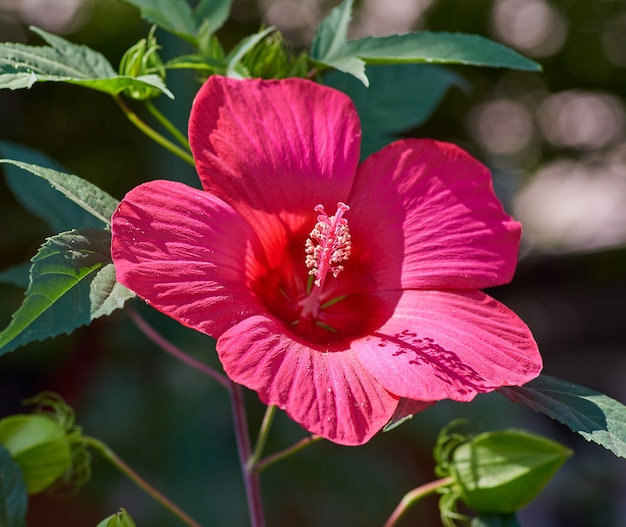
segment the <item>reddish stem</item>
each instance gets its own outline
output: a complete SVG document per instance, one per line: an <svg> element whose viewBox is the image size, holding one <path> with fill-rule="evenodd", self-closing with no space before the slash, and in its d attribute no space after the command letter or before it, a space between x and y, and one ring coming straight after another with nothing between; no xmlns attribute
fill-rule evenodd
<svg viewBox="0 0 626 527"><path fill-rule="evenodd" d="M384 525L384 527L395 527L402 516L406 513L409 508L424 497L428 495L432 494L442 487L450 485L454 481L452 477L448 477L430 482L408 492L403 498Z"/></svg>
<svg viewBox="0 0 626 527"><path fill-rule="evenodd" d="M245 406L241 387L232 381L229 387L229 391L231 398L231 404L234 422L234 427L239 457L248 505L251 527L265 527L262 499L261 496L259 474L249 462L252 453Z"/></svg>
<svg viewBox="0 0 626 527"><path fill-rule="evenodd" d="M229 388L229 382L227 378L209 366L188 355L166 339L161 335L134 309L131 306L128 310L129 315L138 328L152 341L168 353L180 361L209 376L226 388Z"/></svg>

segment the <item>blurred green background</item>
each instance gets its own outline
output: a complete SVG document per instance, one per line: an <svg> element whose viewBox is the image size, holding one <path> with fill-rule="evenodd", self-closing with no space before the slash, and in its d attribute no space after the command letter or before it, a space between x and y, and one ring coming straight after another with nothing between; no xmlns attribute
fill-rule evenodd
<svg viewBox="0 0 626 527"><path fill-rule="evenodd" d="M357 5L351 36L380 35L423 29L481 34L505 44L543 64L542 74L454 66L468 82L469 90L452 89L426 125L405 134L456 142L491 167L498 192L511 213L524 223L524 241L518 272L512 284L489 292L517 311L531 327L542 350L547 374L588 386L626 402L626 249L626 107L626 0L364 0ZM42 390L56 390L72 404L86 433L102 439L148 479L208 527L247 525L247 515L234 442L228 397L218 385L162 353L120 312L67 336L29 346L0 358L0 416L23 411L19 401ZM441 403L365 446L351 449L320 442L261 475L269 526L381 526L405 492L434 478L431 451L438 430L453 418L468 417L481 429L522 426L569 444L576 453L537 500L520 513L521 524L534 527L626 526L626 462L570 433L562 426L492 393L466 405ZM0 138L44 151L74 173L93 182L117 198L140 182L158 178L179 179L195 185L195 175L185 164L151 144L122 114L108 96L74 86L46 83L23 92L0 91ZM0 0L0 41L37 42L27 28L31 23L96 49L117 66L124 51L149 31L135 9L115 0ZM92 525L124 506L141 527L175 526L177 522L97 457L92 481L72 500L43 496L32 498L28 525L79 527ZM218 34L226 48L257 29L262 21L278 26L296 49L307 46L317 24L337 2L310 0L235 0L231 20ZM0 270L27 261L50 232L42 222L20 209L0 177ZM172 341L199 358L218 367L211 339L183 328L137 303L138 309ZM161 109L184 130L196 84L192 74L178 72L167 75L177 101L158 100ZM282 414L277 418L267 451L280 450L306 434ZM435 496L414 508L401 525L439 526ZM0 326L5 326L23 298L19 288L0 284ZM247 397L254 434L264 411L252 392ZM157 34L168 55L186 51L179 41L161 32Z"/></svg>

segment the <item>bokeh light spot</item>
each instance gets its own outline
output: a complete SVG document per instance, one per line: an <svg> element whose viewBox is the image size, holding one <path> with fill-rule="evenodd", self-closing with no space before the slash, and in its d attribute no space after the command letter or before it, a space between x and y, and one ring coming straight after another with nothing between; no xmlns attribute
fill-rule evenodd
<svg viewBox="0 0 626 527"><path fill-rule="evenodd" d="M543 0L497 0L492 14L492 25L493 31L498 39L534 57L543 57L550 56L558 52L564 44L567 36L567 25L563 17L558 11Z"/></svg>
<svg viewBox="0 0 626 527"><path fill-rule="evenodd" d="M523 103L510 99L500 99L486 102L475 108L470 115L469 125L473 136L485 149L494 154L513 154L525 148L533 138L534 132L531 114Z"/></svg>
<svg viewBox="0 0 626 527"><path fill-rule="evenodd" d="M538 118L540 127L546 140L558 147L569 147L584 150L591 150L603 147L616 142L621 137L626 119L624 107L621 101L616 97L607 93L599 92L585 92L574 90L568 90L550 96L543 100L538 109Z"/></svg>

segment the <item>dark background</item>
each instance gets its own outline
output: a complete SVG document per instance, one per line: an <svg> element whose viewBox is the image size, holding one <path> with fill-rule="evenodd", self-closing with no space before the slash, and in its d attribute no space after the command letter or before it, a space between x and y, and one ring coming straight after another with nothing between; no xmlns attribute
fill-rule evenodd
<svg viewBox="0 0 626 527"><path fill-rule="evenodd" d="M626 3L622 0L375 0L358 4L352 36L424 29L481 34L510 46L543 64L541 74L455 66L473 88L469 92L453 89L426 125L407 134L457 142L492 168L497 190L510 211L524 223L524 245L513 284L489 292L518 312L533 330L544 357L546 374L583 384L626 402L625 316L626 276L626 160L624 93L626 85ZM164 354L138 332L122 311L66 336L29 346L0 358L0 416L23 411L19 401L42 390L56 390L74 406L85 433L101 438L147 478L206 526L246 525L246 508L236 455L227 393L213 382ZM433 479L431 450L438 430L453 418L468 417L480 429L525 427L571 445L575 453L541 496L519 515L524 526L626 526L626 463L548 419L493 393L468 404L440 403L394 431L377 437L365 446L353 449L320 443L267 470L261 477L269 526L381 526L406 491ZM70 85L47 83L20 92L0 91L0 140L10 140L46 152L73 173L91 181L118 198L140 182L158 178L181 179L196 185L193 172L183 163L161 151L131 125L108 96ZM115 66L127 48L148 33L135 9L115 0L87 0L80 2L0 0L0 41L37 42L25 27L34 24L101 51ZM72 501L40 495L32 499L29 526L89 526L125 506L141 527L173 526L177 522L96 456L92 481ZM293 0L235 0L232 20L218 33L226 48L258 29L261 19L280 27L296 48L309 42L315 26L336 2ZM50 233L42 222L20 209L0 178L0 270L27 261ZM193 355L218 367L210 340L138 305L139 309L170 339ZM194 89L193 75L173 72L167 76L177 102L159 101L161 109L184 130ZM306 435L279 412L266 452L277 451ZM438 526L436 498L432 497L415 507L401 525ZM22 290L0 283L0 326L4 327L21 302ZM254 434L263 412L254 393L247 396ZM178 41L161 32L156 35L169 53L184 52Z"/></svg>

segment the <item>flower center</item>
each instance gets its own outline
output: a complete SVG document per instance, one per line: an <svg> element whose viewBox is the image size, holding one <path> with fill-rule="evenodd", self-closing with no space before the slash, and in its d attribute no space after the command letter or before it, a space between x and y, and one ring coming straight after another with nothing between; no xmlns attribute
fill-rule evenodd
<svg viewBox="0 0 626 527"><path fill-rule="evenodd" d="M319 312L321 308L321 294L326 278L330 272L335 278L344 268L342 264L349 258L351 251L351 239L347 221L343 216L351 207L339 201L336 213L329 217L324 210L323 204L317 205L314 210L318 213L317 222L305 243L305 263L309 271L309 275L314 277L313 286L305 298L298 302L300 309L299 322L313 322L329 330L334 331L331 327L318 320Z"/></svg>
<svg viewBox="0 0 626 527"><path fill-rule="evenodd" d="M351 208L344 203L339 202L335 213L329 217L321 204L314 208L317 214L315 226L305 239L306 231L298 230L285 245L283 256L277 260L282 264L261 275L256 279L253 286L256 293L272 313L284 322L294 333L311 341L326 345L335 342L343 341L345 332L352 334L355 326L359 325L360 315L353 312L346 302L348 298L341 287L337 288L330 284L331 276L336 278L344 269L344 265L351 255L351 237L347 220L344 216ZM304 244L304 258L301 250Z"/></svg>
<svg viewBox="0 0 626 527"><path fill-rule="evenodd" d="M318 213L317 222L306 241L305 248L306 255L305 264L310 269L309 274L315 277L314 285L321 290L327 275L330 271L335 278L344 268L341 263L349 258L351 251L351 238L348 227L348 221L342 216L351 208L347 205L338 201L336 214L329 217L321 204L317 205L314 210Z"/></svg>

